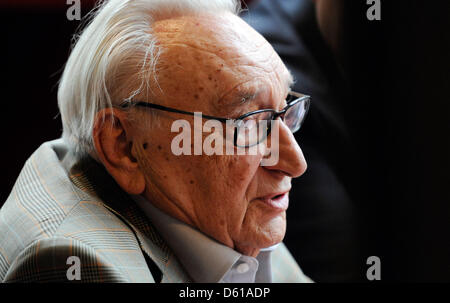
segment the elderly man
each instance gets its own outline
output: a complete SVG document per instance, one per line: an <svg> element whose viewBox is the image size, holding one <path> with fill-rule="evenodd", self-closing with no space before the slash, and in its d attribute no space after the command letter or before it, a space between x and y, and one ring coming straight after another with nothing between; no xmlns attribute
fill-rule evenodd
<svg viewBox="0 0 450 303"><path fill-rule="evenodd" d="M306 170L306 162L292 133L299 129L308 109L309 97L289 91L292 77L270 45L238 16L239 5L231 0L185 1L175 0L109 0L100 6L80 36L68 60L59 86L58 99L64 129L62 139L43 144L28 160L0 214L0 279L5 281L162 282L309 282L281 241L285 233L288 198L292 178L300 176ZM177 153L174 149L174 138L179 135L173 127L175 121L182 121L195 130L199 113L205 118L228 125L222 139L235 153ZM193 150L198 141L206 142L207 133L194 136ZM276 161L263 162L276 150ZM257 133L248 132L252 123L258 127ZM253 153L247 152L254 146L264 146Z"/></svg>

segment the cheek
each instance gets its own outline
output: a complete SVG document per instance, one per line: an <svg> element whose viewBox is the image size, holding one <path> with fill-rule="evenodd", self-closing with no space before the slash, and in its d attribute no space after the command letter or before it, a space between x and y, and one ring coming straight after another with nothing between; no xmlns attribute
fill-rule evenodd
<svg viewBox="0 0 450 303"><path fill-rule="evenodd" d="M224 190L234 190L234 192L229 192L229 194L240 201L249 199L253 192L256 187L256 173L258 169L260 162L260 158L253 156L233 156L224 163L224 168L221 175L226 177Z"/></svg>
<svg viewBox="0 0 450 303"><path fill-rule="evenodd" d="M248 203L247 198L249 192L255 191L257 187L255 180L254 182L256 172L259 166L260 161L254 157L244 156L238 156L208 156L197 159L193 157L190 165L194 165L198 173L193 175L195 178L196 187L202 195L202 199L209 200L208 205L214 204L216 208L230 215L237 212L240 214L246 209Z"/></svg>
<svg viewBox="0 0 450 303"><path fill-rule="evenodd" d="M224 163L224 168L222 172L217 178L221 181L218 190L217 200L223 208L223 214L227 219L228 224L231 229L235 230L239 229L247 214L250 202L256 195L258 186L257 173L260 161L260 160L255 157L243 156L235 156Z"/></svg>
<svg viewBox="0 0 450 303"><path fill-rule="evenodd" d="M182 157L178 157L173 154L171 150L171 137L170 132L165 132L165 128L161 128L161 136L153 136L151 135L139 138L135 143L136 158L138 159L139 165L146 178L146 182L148 187L170 199L179 201L183 196L187 196L188 192L189 186L195 185L193 179L190 175L196 170L191 166L192 162Z"/></svg>

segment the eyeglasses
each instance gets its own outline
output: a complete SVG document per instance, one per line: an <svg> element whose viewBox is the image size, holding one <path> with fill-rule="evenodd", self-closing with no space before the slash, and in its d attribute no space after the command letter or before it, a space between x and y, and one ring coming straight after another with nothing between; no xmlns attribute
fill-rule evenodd
<svg viewBox="0 0 450 303"><path fill-rule="evenodd" d="M272 109L263 109L249 112L235 119L225 118L206 115L202 115L202 118L211 119L224 123L228 121L233 122L235 127L234 132L234 144L236 147L247 148L257 145L266 139L270 135L272 122L280 118L286 125L293 134L300 129L309 109L310 103L310 96L291 91L288 95L286 102L287 106L280 111ZM128 108L132 106L150 108L159 110L187 115L196 116L195 112L190 112L167 107L160 105L146 102L126 100L120 104L120 108Z"/></svg>

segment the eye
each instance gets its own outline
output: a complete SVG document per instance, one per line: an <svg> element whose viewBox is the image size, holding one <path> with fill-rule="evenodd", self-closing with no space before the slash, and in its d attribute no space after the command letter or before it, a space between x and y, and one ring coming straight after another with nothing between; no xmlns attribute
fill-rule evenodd
<svg viewBox="0 0 450 303"><path fill-rule="evenodd" d="M243 130L248 131L256 127L258 123L257 117L256 117L253 115L243 119L237 120L237 126L238 128Z"/></svg>
<svg viewBox="0 0 450 303"><path fill-rule="evenodd" d="M265 125L267 125L272 120L273 112L271 111L265 111L263 112L255 113L248 116L242 119L237 120L237 124L238 128L245 129L247 132L251 130L258 129L262 122L266 122Z"/></svg>
<svg viewBox="0 0 450 303"><path fill-rule="evenodd" d="M253 146L257 144L263 139L267 137L268 132L273 115L273 111L265 111L254 113L242 119L237 121L236 144L241 147L246 147Z"/></svg>

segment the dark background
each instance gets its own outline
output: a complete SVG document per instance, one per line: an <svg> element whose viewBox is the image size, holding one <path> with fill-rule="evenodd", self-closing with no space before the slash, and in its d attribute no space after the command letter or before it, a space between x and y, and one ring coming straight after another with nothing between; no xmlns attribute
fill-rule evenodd
<svg viewBox="0 0 450 303"><path fill-rule="evenodd" d="M382 278L394 281L450 281L450 242L448 238L450 229L449 152L450 109L448 89L450 82L450 3L446 1L382 1L382 20L379 24L363 20L363 15L357 13L363 9L364 2L359 7L352 1L352 5L347 4L349 13L347 21L353 30L348 38L352 44L348 59L351 66L352 99L348 112L353 113L352 128L361 165L360 218L363 223L363 242L365 254L380 256L383 265Z"/></svg>
<svg viewBox="0 0 450 303"><path fill-rule="evenodd" d="M351 93L346 102L340 105L348 123L356 154L357 171L353 185L359 224L357 245L362 253L354 262L361 268L361 276L356 280L365 281L366 266L365 261L368 256L379 256L382 262L382 281L450 281L450 177L450 139L450 109L448 93L450 74L450 3L446 1L382 0L382 21L368 22L365 14L368 7L364 1L347 1L345 21L349 27L348 37L350 45L346 53L349 66L348 82ZM2 105L0 124L2 132L2 170L0 193L0 205L6 200L25 161L41 143L59 137L61 132L56 99L57 85L64 63L68 57L71 38L80 22L66 20L66 1L14 2L3 1L0 5L0 16L2 67L1 95ZM82 0L84 16L90 8L92 1ZM340 169L345 176L345 161ZM330 150L342 148L330 145ZM313 276L319 283L321 276ZM309 265L303 266L306 274ZM301 260L301 252L295 257Z"/></svg>

